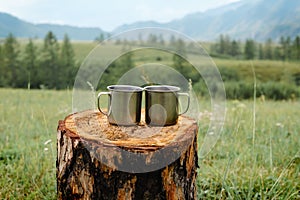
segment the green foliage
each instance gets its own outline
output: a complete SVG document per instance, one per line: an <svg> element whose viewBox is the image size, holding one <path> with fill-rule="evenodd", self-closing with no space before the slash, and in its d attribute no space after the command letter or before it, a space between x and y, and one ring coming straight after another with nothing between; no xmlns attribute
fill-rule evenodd
<svg viewBox="0 0 300 200"><path fill-rule="evenodd" d="M272 60L274 57L273 43L271 39L269 39L265 42L263 54L263 59Z"/></svg>
<svg viewBox="0 0 300 200"><path fill-rule="evenodd" d="M74 81L76 73L76 70L75 65L76 67L74 50L73 48L69 38L68 35L65 35L64 38L61 48L59 58L59 63L60 67L59 71L61 75L60 76L60 82L59 87L60 89L65 88L72 88Z"/></svg>
<svg viewBox="0 0 300 200"><path fill-rule="evenodd" d="M230 58L251 60L255 59L268 60L280 60L284 61L293 60L300 60L300 36L296 36L295 38L288 37L290 36L284 37L285 36L280 37L280 40L275 43L270 38L265 41L266 42L260 43L257 42L252 39L247 39L243 45L241 42L235 40L231 40L229 36L225 35L220 35L219 39L215 43L210 45L210 52L212 56L222 58ZM241 50L242 46L244 47L243 51Z"/></svg>
<svg viewBox="0 0 300 200"><path fill-rule="evenodd" d="M66 34L61 47L61 48L54 34L50 31L45 37L42 45L36 45L32 39L29 39L27 44L22 47L15 37L11 33L5 40L3 46L0 44L0 87L29 88L52 88L61 89L69 87L72 87L77 69L75 61L75 54L71 42Z"/></svg>
<svg viewBox="0 0 300 200"><path fill-rule="evenodd" d="M234 68L223 67L221 68L219 68L220 74L221 72L222 79L224 82L231 81L238 81L240 80L240 76L237 71L238 70L232 69Z"/></svg>
<svg viewBox="0 0 300 200"><path fill-rule="evenodd" d="M41 69L40 71L40 75L42 78L42 83L44 87L51 88L55 88L59 89L60 85L60 72L58 52L59 52L59 45L56 38L54 34L50 31L45 37L42 52L39 60Z"/></svg>
<svg viewBox="0 0 300 200"><path fill-rule="evenodd" d="M256 90L257 90L256 97L264 96L264 98L275 100L294 99L300 96L300 91L298 87L294 85L291 85L287 83L270 81L268 82L258 84ZM229 81L231 82L225 82L226 96L229 99L252 99L253 97L254 91L254 87L253 83L249 82L245 82L241 81L235 82Z"/></svg>
<svg viewBox="0 0 300 200"><path fill-rule="evenodd" d="M241 44L240 42L235 40L231 40L229 36L227 35L223 35L221 34L218 41L215 44L211 45L211 51L212 55L214 55L218 57L230 57L239 58L242 53L241 48Z"/></svg>
<svg viewBox="0 0 300 200"><path fill-rule="evenodd" d="M245 59L247 60L251 60L255 58L255 54L256 48L255 41L251 39L247 39L245 43L245 51L244 49Z"/></svg>
<svg viewBox="0 0 300 200"><path fill-rule="evenodd" d="M245 82L239 81L237 82L225 82L226 98L231 99L251 99L253 96L254 89L253 84Z"/></svg>
<svg viewBox="0 0 300 200"><path fill-rule="evenodd" d="M240 43L235 40L234 39L231 43L229 54L230 55L233 57L236 57L240 55L241 54Z"/></svg>
<svg viewBox="0 0 300 200"><path fill-rule="evenodd" d="M293 44L292 49L293 55L292 53L292 58L297 59L295 60L300 60L300 36L297 36L294 41Z"/></svg>
<svg viewBox="0 0 300 200"><path fill-rule="evenodd" d="M120 78L128 71L132 68L133 68L134 64L132 58L132 53L130 52L124 54L108 66L108 67L104 72L98 85L97 88L99 88L103 90L105 90L108 85L117 84Z"/></svg>
<svg viewBox="0 0 300 200"><path fill-rule="evenodd" d="M296 86L300 86L300 72L293 74L293 78L296 85Z"/></svg>
<svg viewBox="0 0 300 200"><path fill-rule="evenodd" d="M280 56L282 60L290 60L292 55L291 48L291 38L289 36L285 38L286 37L281 36L280 39L281 50L281 54Z"/></svg>
<svg viewBox="0 0 300 200"><path fill-rule="evenodd" d="M176 54L175 53L172 55L172 59L173 63L172 62L172 67L180 73L188 80L190 79L194 83L200 80L198 79L200 78L197 71L194 66L193 66L184 58L187 58L187 52L186 45L184 41L180 39L176 40L174 38L173 42L172 47L175 48Z"/></svg>
<svg viewBox="0 0 300 200"><path fill-rule="evenodd" d="M212 44L205 43L205 47L214 51L218 51L213 59L220 71L227 93L227 98L232 99L239 99L252 98L254 77L258 82L257 91L257 95L263 95L267 98L279 100L282 99L288 99L300 97L299 90L300 80L299 75L300 71L296 57L299 51L299 37L293 39L286 37L282 37L280 44L276 44L270 39L263 43L259 43L249 40L248 43L252 43L259 52L254 51L255 59L257 55L263 60L253 60L249 61L243 60L243 52L240 50L246 48L246 43L244 46L238 41L232 40L227 36L220 36L219 42ZM53 88L60 89L72 87L79 65L97 43L71 42L66 34L63 41L57 41L55 36L50 31L45 37L43 41L29 39L26 43L21 40L17 40L11 35L6 38L0 46L0 87L39 88ZM112 63L106 70L99 83L98 88L105 90L107 85L118 83L119 78L133 67L142 65L146 63L156 63L172 67L184 76L187 80L191 79L194 88L202 96L208 98L210 97L205 81L214 81L212 80L203 80L196 69L187 61L191 58L201 66L201 60L196 58L199 52L196 52L195 44L189 43L171 36L170 41L164 41L163 35L149 35L146 41L142 43L143 38L140 35L140 41L120 41L120 45L109 43L104 44L108 54L113 51L128 51L137 47L146 45L153 42L158 48L162 45L171 51L163 51L151 49L143 49L143 51L132 51L121 56ZM270 61L273 59L279 59L283 60L283 53L290 52L291 60L277 61ZM210 77L210 70L206 69L201 73L205 73L204 77ZM178 55L171 53L173 51L179 52ZM255 72L255 78L252 70L252 66ZM16 73L16 77L11 75ZM225 53L221 55L221 51Z"/></svg>
<svg viewBox="0 0 300 200"><path fill-rule="evenodd" d="M6 39L5 39L3 48L2 52L3 54L2 59L3 59L1 68L0 83L2 87L17 87L17 83L19 78L18 75L18 69L20 68L19 61L19 45L15 37L11 34L10 33Z"/></svg>
<svg viewBox="0 0 300 200"><path fill-rule="evenodd" d="M29 41L25 48L25 50L22 61L23 65L22 69L21 69L23 74L24 74L22 78L23 80L21 84L23 86L27 84L29 89L32 87L34 88L38 88L39 85L38 78L37 51L36 47L33 42L32 39L29 39Z"/></svg>
<svg viewBox="0 0 300 200"><path fill-rule="evenodd" d="M296 85L292 85L287 83L270 81L269 82L263 83L258 86L258 90L261 95L263 95L267 97L269 99L278 100L289 99L293 99L300 96L300 89Z"/></svg>
<svg viewBox="0 0 300 200"><path fill-rule="evenodd" d="M111 34L109 33L105 34L102 32L101 31L100 35L95 38L95 40L97 43L101 43L102 42L108 38L112 37L111 36Z"/></svg>
<svg viewBox="0 0 300 200"><path fill-rule="evenodd" d="M5 74L4 61L4 55L3 51L4 51L2 46L0 43L0 87L6 86L5 85L5 79L4 72Z"/></svg>

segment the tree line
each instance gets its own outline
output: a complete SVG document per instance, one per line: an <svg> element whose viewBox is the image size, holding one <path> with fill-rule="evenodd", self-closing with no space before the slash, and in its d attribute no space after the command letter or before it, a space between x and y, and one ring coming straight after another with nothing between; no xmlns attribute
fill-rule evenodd
<svg viewBox="0 0 300 200"><path fill-rule="evenodd" d="M270 60L280 60L284 61L293 60L300 60L300 36L296 36L294 39L289 36L281 36L277 42L269 38L265 42L259 43L252 39L246 39L246 41L242 43L242 42L238 40L232 39L227 35L220 35L217 41L212 45L210 49L212 56L221 57L232 57L236 59L244 59L249 60L253 59Z"/></svg>
<svg viewBox="0 0 300 200"><path fill-rule="evenodd" d="M60 43L50 30L41 43L29 39L26 45L20 45L20 41L10 34L4 40L0 41L0 87L27 88L41 89L45 88L50 89L59 89L72 88L79 65L75 60L75 55L73 47L67 34ZM221 35L216 43L210 44L211 48L210 55L227 58L242 59L258 59L281 60L286 61L300 59L300 38L281 37L280 42L276 43L269 39L263 43L259 43L249 38L243 43L239 41L230 39L228 36ZM166 47L175 48L180 55L174 54L171 58L163 54L155 55L154 60L146 60L149 62L166 62L171 64L171 66L192 81L194 89L201 93L202 96L209 96L205 82L191 64L181 57L190 54L197 49L193 47L193 43L189 44L182 40L172 37L165 41L161 34L160 36L150 35L146 40L142 38L136 41L115 41L115 45L123 45L123 49L127 51L133 46L146 46L151 43L158 47L162 46ZM292 96L299 97L300 93L299 87L300 81L300 73L290 75L294 82L274 81L262 82L259 86L257 94L264 94L267 98L276 99L287 99ZM220 72L225 83L227 98L251 98L253 95L253 87L237 74L237 70L223 67ZM107 84L117 83L120 77L130 69L135 66L134 52L130 52L125 54L113 62L105 71L98 85L97 89L104 89ZM207 69L208 77L210 72Z"/></svg>
<svg viewBox="0 0 300 200"><path fill-rule="evenodd" d="M76 64L74 50L67 34L65 35L61 45L58 41L53 33L49 31L44 38L43 45L37 46L31 38L23 49L20 44L13 34L9 34L0 45L0 87L27 88L38 88L61 89L72 87L77 69L78 65Z"/></svg>

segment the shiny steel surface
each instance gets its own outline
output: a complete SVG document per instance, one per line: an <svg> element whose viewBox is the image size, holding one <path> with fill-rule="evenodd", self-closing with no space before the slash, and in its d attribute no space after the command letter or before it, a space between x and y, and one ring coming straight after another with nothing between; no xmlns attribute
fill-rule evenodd
<svg viewBox="0 0 300 200"><path fill-rule="evenodd" d="M98 107L99 111L106 115L107 115L109 123L117 125L122 125L126 126L135 125L139 123L141 118L141 107L142 93L143 89L139 87L135 86L125 85L113 85L108 87L109 92L100 92L98 96ZM108 95L109 100L108 103L108 112L104 112L100 107L100 99L102 95Z"/></svg>
<svg viewBox="0 0 300 200"><path fill-rule="evenodd" d="M145 87L145 106L146 114L145 119L147 124L155 126L164 126L176 124L178 120L178 116L185 113L188 109L189 105L189 101L186 109L183 113L179 113L179 102L178 98L180 95L185 96L189 99L189 95L186 93L179 93L180 88L173 86L162 85L164 86L149 86Z"/></svg>

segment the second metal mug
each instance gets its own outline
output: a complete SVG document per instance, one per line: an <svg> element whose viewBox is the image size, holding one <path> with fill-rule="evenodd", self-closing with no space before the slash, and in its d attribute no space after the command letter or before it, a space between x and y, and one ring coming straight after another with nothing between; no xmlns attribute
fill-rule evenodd
<svg viewBox="0 0 300 200"><path fill-rule="evenodd" d="M188 93L179 93L180 89L179 87L164 85L157 85L153 86L149 86L145 87L145 107L146 114L145 119L147 124L158 126L163 126L172 125L176 124L178 120L178 116L179 116L187 112L190 102L190 98ZM186 108L183 112L179 113L179 96L183 96L187 97L187 104Z"/></svg>
<svg viewBox="0 0 300 200"><path fill-rule="evenodd" d="M141 118L141 104L143 88L135 86L127 85L113 85L106 87L110 92L100 92L98 95L98 108L100 112L107 116L108 120L110 124L129 126L131 125L135 125L139 123ZM109 99L108 100L108 111L106 112L101 109L100 104L100 99L102 95L108 95Z"/></svg>

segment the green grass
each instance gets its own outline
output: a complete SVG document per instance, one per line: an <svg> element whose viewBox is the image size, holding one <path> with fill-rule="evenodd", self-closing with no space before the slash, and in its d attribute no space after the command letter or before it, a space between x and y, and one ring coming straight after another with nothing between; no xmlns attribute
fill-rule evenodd
<svg viewBox="0 0 300 200"><path fill-rule="evenodd" d="M264 82L272 80L273 81L281 81L290 83L292 76L297 73L300 73L299 62L288 62L265 60L256 60L252 61L242 60L237 60L223 59L213 58L214 61L220 70L224 69L230 69L236 72L240 79L252 82L253 78L252 65L255 71L256 77L259 81Z"/></svg>
<svg viewBox="0 0 300 200"><path fill-rule="evenodd" d="M199 197L211 199L221 199L225 198L234 199L299 199L300 195L300 153L299 149L300 143L300 132L299 117L300 103L284 101L280 102L262 102L258 101L255 107L255 113L252 101L229 101L227 107L227 114L223 132L216 146L209 155L201 159L198 181L199 191ZM202 120L202 124L204 131L208 124L208 120Z"/></svg>
<svg viewBox="0 0 300 200"><path fill-rule="evenodd" d="M67 114L71 112L71 91L45 91L0 89L0 158L0 199L56 199L56 169L55 165L56 155L56 129L58 120L64 118Z"/></svg>
<svg viewBox="0 0 300 200"><path fill-rule="evenodd" d="M216 145L208 155L199 161L200 165L198 176L198 197L208 199L300 199L300 155L299 151L300 141L300 129L299 118L300 102L280 101L268 101L264 102L257 100L255 111L255 122L253 118L253 101L228 101L226 121L222 134ZM0 199L56 199L56 134L57 122L71 112L72 100L72 91L22 90L0 89L0 175ZM200 121L199 146L201 146L205 132L209 124L209 102L201 102L203 115Z"/></svg>
<svg viewBox="0 0 300 200"><path fill-rule="evenodd" d="M81 63L90 52L93 49L97 46L97 43L95 42L72 42L73 47L75 56L76 58L76 62Z"/></svg>
<svg viewBox="0 0 300 200"><path fill-rule="evenodd" d="M285 82L289 84L294 84L294 74L300 73L299 62L292 61L288 61L264 60L255 60L251 61L247 60L223 59L213 57L212 59L213 61L219 69L223 78L226 78L226 73L235 73L231 76L235 76L236 79L251 82L253 82L253 76L252 67L254 68L256 75L256 79L260 82L274 81L281 82ZM170 53L155 49L143 49L142 51L140 50L134 51L132 59L133 59L135 66L147 63L158 63L170 66L173 64L173 55ZM93 48L97 46L97 43L93 42L72 42L75 53L77 62L81 63L83 60ZM106 53L111 56L111 52L118 52L122 53L124 49L128 50L138 48L142 48L144 47L130 46L132 47L127 46L125 47L121 44L117 45L112 43L107 43L102 46L105 48L104 56ZM198 54L194 54L188 53L187 58L195 63L201 65L203 61L200 59ZM208 45L204 43L204 47Z"/></svg>

